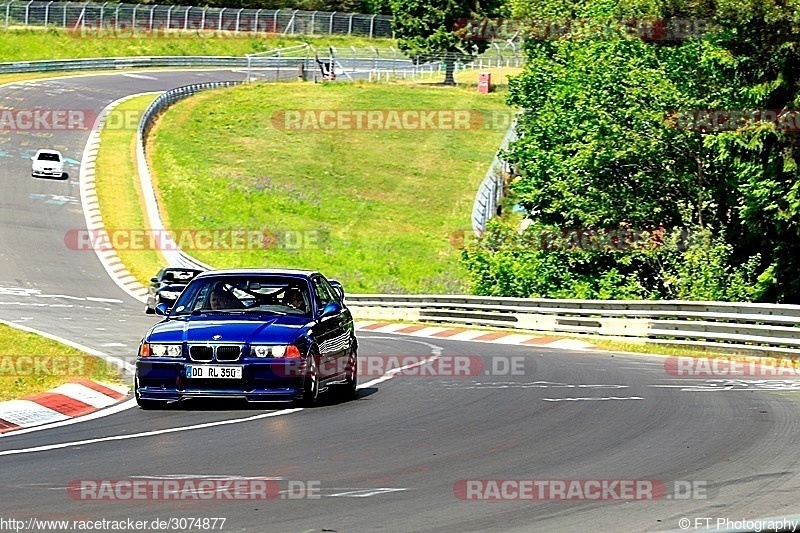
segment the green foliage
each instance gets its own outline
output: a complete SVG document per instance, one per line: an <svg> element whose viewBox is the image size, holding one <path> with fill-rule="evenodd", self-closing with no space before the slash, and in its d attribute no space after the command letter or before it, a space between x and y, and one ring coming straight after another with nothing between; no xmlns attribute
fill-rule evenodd
<svg viewBox="0 0 800 533"><path fill-rule="evenodd" d="M509 148L508 157L522 173L511 189L538 226L559 228L684 227L693 237L680 249L665 246L644 254L551 253L511 251L506 243L490 253L480 245L464 254L476 292L517 294L562 295L636 294L640 297L800 302L800 180L797 149L800 127L783 128L776 122L750 121L733 128L698 127L702 121L685 123L680 117L707 110L793 110L800 104L800 4L729 0L718 3L634 1L610 2L605 0L525 2L511 1L512 14L522 17L589 19L601 24L617 17L681 17L708 24L704 37L662 42L621 37L605 38L581 31L548 40L529 40L525 46L530 61L522 74L511 81L509 103L526 109L520 123L521 139ZM532 277L492 287L490 282L500 273Z"/></svg>
<svg viewBox="0 0 800 533"><path fill-rule="evenodd" d="M467 20L497 16L502 6L502 0L487 0L483 3L472 0L389 0L393 16L393 25L399 48L413 59L418 61L445 60L447 67L446 85L454 83L452 74L454 62L457 58L469 58L483 52L489 44L487 40L472 38L465 30Z"/></svg>

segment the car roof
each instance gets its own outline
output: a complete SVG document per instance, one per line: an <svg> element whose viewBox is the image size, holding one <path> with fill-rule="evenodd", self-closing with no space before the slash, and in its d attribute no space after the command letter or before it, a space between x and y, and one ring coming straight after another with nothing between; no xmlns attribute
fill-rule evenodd
<svg viewBox="0 0 800 533"><path fill-rule="evenodd" d="M312 270L288 269L245 268L239 268L237 269L209 270L198 275L195 279L211 276L229 276L252 275L283 275L299 277L310 277L320 272Z"/></svg>

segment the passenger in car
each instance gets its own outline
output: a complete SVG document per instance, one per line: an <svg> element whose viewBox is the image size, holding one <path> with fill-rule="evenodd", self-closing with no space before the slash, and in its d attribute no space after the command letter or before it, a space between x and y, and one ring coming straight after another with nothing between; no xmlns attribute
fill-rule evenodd
<svg viewBox="0 0 800 533"><path fill-rule="evenodd" d="M307 311L305 301L301 292L298 288L291 287L286 290L284 297L284 304L294 308L303 312Z"/></svg>

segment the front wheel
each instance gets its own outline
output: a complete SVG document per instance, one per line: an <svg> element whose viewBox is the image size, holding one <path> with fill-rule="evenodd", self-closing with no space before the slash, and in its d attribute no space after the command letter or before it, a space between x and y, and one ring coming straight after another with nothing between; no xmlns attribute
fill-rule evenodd
<svg viewBox="0 0 800 533"><path fill-rule="evenodd" d="M306 371L306 376L304 381L304 385L302 398L299 403L303 407L307 407L308 408L316 406L319 402L319 397L320 391L318 366L316 357L312 352L307 359L307 363L308 367Z"/></svg>

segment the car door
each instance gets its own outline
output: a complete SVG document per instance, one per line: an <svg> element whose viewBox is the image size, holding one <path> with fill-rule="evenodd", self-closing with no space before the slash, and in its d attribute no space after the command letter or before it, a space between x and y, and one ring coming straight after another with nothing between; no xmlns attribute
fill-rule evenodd
<svg viewBox="0 0 800 533"><path fill-rule="evenodd" d="M341 357L346 351L344 345L348 345L349 341L342 325L342 312L325 317L319 317L326 305L337 301L331 288L322 276L314 276L312 280L312 286L315 294L319 323L319 335L317 341L320 354L320 373L322 379L332 378L343 373L347 361Z"/></svg>

